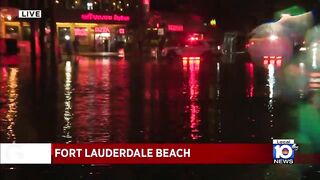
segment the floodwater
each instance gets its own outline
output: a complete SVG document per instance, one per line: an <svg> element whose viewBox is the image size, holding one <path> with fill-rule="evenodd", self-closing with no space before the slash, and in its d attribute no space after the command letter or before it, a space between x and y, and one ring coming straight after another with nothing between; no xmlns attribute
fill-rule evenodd
<svg viewBox="0 0 320 180"><path fill-rule="evenodd" d="M189 61L185 60L145 60L137 58L127 59L76 57L77 61L64 61L60 63L56 72L50 68L43 70L38 64L36 73L31 71L29 59L20 56L18 65L0 66L0 122L1 142L48 142L71 143L219 143L271 143L273 138L280 138L288 132L295 130L297 122L292 114L298 103L304 97L304 85L293 86L297 89L292 88L285 80L283 67L270 66L263 68L250 63L238 63L231 65L220 63L218 59ZM163 166L134 166L119 165L111 166L2 166L4 179L33 179L37 178L72 179L153 179L157 177L185 179L210 179L214 177L226 179L234 178L243 179L273 179L273 170L268 166L181 166L177 165ZM302 178L307 176L290 172L286 174L287 178L297 177Z"/></svg>

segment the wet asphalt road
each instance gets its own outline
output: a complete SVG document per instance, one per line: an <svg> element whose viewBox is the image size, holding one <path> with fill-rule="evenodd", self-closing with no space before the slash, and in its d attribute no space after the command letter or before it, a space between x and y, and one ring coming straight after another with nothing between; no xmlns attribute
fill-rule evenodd
<svg viewBox="0 0 320 180"><path fill-rule="evenodd" d="M77 143L97 142L108 143L242 143L270 143L272 138L278 138L291 131L296 129L296 121L292 115L297 105L304 95L303 86L289 89L284 79L284 67L278 67L270 66L265 68L249 63L238 62L232 65L222 64L219 59L186 61L180 60L145 60L137 58L127 59L77 57L76 61L60 62L57 72L49 68L45 70L37 68L37 73L32 72L27 58L19 57L20 64L16 66L2 66L0 73L0 122L1 142L46 142ZM76 179L153 179L162 175L168 178L175 176L179 179L206 179L210 177L249 179L268 179L274 172L270 166L143 166L126 166L31 166L27 167L15 166L5 166L1 168L6 179L19 179L27 177L33 178ZM290 171L284 176L293 177L304 177Z"/></svg>

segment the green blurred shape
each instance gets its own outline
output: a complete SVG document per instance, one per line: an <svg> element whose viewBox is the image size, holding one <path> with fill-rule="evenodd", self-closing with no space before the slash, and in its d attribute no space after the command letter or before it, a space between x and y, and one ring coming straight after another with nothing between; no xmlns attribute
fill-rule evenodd
<svg viewBox="0 0 320 180"><path fill-rule="evenodd" d="M280 20L283 14L284 15L289 15L293 16L300 15L307 12L306 11L303 7L302 7L295 5L293 6L292 6L286 9L278 11L274 13L274 19L276 20Z"/></svg>
<svg viewBox="0 0 320 180"><path fill-rule="evenodd" d="M312 148L311 151L319 152L320 148L320 113L318 108L317 108L312 104L301 104L298 110L299 120L298 124L299 132L299 143L306 144L310 144Z"/></svg>

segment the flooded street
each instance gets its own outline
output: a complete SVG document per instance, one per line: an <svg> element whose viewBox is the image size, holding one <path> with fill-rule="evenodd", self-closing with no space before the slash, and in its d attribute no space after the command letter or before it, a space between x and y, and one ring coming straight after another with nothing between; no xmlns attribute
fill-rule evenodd
<svg viewBox="0 0 320 180"><path fill-rule="evenodd" d="M28 58L21 58L18 66L1 66L0 87L0 98L1 102L0 115L0 122L1 142L41 142L64 143L247 143L270 143L273 138L280 138L288 132L296 130L296 121L293 113L302 96L301 91L284 91L286 87L282 75L283 67L270 66L265 69L250 63L238 63L231 65L221 63L218 59L206 60L150 60L77 57L77 62L72 61L61 62L56 72L50 70L32 73ZM238 177L245 178L264 179L268 174L265 169L269 166L166 166L126 166L31 166L23 168L19 166L5 167L5 174L8 179L17 178L24 176L33 177L33 173L39 173L41 178L52 177L67 179L92 178L99 179L108 178L121 179L130 177L134 179L149 179L161 174L167 177L191 178L196 179L214 176L228 178Z"/></svg>
<svg viewBox="0 0 320 180"><path fill-rule="evenodd" d="M103 58L98 59L83 57L78 57L78 62L67 61L60 64L56 77L49 72L38 73L34 78L28 67L27 63L24 59L19 67L1 67L1 99L3 103L1 110L1 142L64 142L68 143L101 142L115 143L152 142L156 143L199 142L269 142L272 137L280 137L284 130L290 128L291 120L289 116L290 109L278 108L284 103L280 97L280 86L276 74L279 69L271 67L265 72L260 69L260 79L256 78L257 74L254 65L249 63L233 65L227 65L214 61L187 61L147 61L143 63L132 61Z"/></svg>

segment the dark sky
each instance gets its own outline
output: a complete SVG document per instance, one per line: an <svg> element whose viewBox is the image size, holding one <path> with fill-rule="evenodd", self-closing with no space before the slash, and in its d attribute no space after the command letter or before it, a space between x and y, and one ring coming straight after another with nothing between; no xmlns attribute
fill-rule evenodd
<svg viewBox="0 0 320 180"><path fill-rule="evenodd" d="M319 0L151 0L151 6L152 10L163 11L167 11L185 13L194 13L199 15L208 20L212 18L216 18L218 20L218 24L222 25L228 29L234 27L254 26L262 23L269 22L273 19L273 15L276 11L287 8L293 5L298 5L304 7L308 10L315 8L313 7L319 8Z"/></svg>

